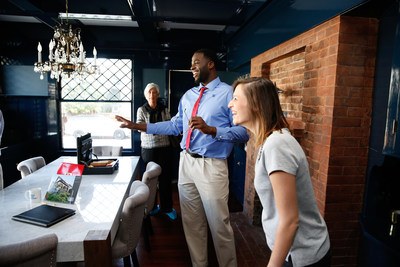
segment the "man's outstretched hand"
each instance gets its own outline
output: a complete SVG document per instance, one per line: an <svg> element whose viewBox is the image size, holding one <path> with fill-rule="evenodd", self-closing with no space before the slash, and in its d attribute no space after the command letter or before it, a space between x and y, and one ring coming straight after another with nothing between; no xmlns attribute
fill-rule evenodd
<svg viewBox="0 0 400 267"><path fill-rule="evenodd" d="M123 123L120 126L120 128L128 128L132 129L133 128L130 128L134 126L128 127L131 125L129 124L134 124L134 123L118 115L117 116L116 114L115 119L118 121Z"/></svg>
<svg viewBox="0 0 400 267"><path fill-rule="evenodd" d="M147 124L138 124L124 118L118 115L116 115L115 118L117 121L121 122L120 128L127 128L133 130L138 130L144 132L146 132L147 128Z"/></svg>

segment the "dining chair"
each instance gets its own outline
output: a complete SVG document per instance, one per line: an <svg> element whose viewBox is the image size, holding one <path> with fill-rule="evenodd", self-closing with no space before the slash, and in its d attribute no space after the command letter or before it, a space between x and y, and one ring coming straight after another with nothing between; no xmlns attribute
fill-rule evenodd
<svg viewBox="0 0 400 267"><path fill-rule="evenodd" d="M92 149L92 153L98 156L122 156L122 151L123 147L121 146L93 146Z"/></svg>
<svg viewBox="0 0 400 267"><path fill-rule="evenodd" d="M125 267L131 266L130 261L132 258L133 266L138 267L139 265L136 251L136 247L139 241L142 225L145 206L149 196L149 188L142 182L137 180L132 183L130 190L129 197L125 200L121 214L119 227L112 247L112 259L118 259L123 258L124 264Z"/></svg>
<svg viewBox="0 0 400 267"><path fill-rule="evenodd" d="M145 248L149 253L151 249L150 247L149 236L153 234L153 231L151 222L151 218L149 214L153 208L156 197L158 184L158 178L161 174L162 170L161 166L154 162L150 161L146 166L146 169L144 173L142 178L142 182L148 186L150 191L150 195L145 207L144 215L143 232L144 241L145 245Z"/></svg>
<svg viewBox="0 0 400 267"><path fill-rule="evenodd" d="M46 165L45 159L41 156L37 156L37 157L30 158L25 160L21 162L17 165L17 169L21 172L21 178L23 178L28 175L41 168Z"/></svg>
<svg viewBox="0 0 400 267"><path fill-rule="evenodd" d="M36 238L21 242L5 245L0 245L0 266L15 266L19 267L36 266L56 266L56 259L57 251L58 239L56 234L52 233L53 234L47 234Z"/></svg>

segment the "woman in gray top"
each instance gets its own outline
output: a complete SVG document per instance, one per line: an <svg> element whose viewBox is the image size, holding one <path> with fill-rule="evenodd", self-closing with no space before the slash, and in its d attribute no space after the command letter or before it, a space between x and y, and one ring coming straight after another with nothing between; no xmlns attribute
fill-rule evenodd
<svg viewBox="0 0 400 267"><path fill-rule="evenodd" d="M150 213L152 215L156 214L160 212L165 213L171 220L175 220L177 218L177 214L173 207L171 180L172 174L171 170L172 162L172 147L171 147L168 135L164 135L148 134L144 132L141 132L141 156L145 164L151 161L155 162L161 166L162 170L161 174L159 177L159 188L158 192L160 197L160 205L157 205L157 198L156 196L155 206ZM160 90L158 85L154 83L149 83L145 88L144 92L147 102L147 103L137 109L137 123L152 123L170 120L171 117L167 107L157 101L160 94Z"/></svg>
<svg viewBox="0 0 400 267"><path fill-rule="evenodd" d="M233 85L234 89L233 99L229 104L233 114L233 124L242 125L252 132L255 143L260 148L255 167L255 177L254 184L263 207L262 222L268 245L273 250L267 267L295 266L330 266L330 243L327 228L324 220L319 212L311 181L307 159L300 145L290 133L287 122L283 115L276 88L270 80L263 78L238 79Z"/></svg>

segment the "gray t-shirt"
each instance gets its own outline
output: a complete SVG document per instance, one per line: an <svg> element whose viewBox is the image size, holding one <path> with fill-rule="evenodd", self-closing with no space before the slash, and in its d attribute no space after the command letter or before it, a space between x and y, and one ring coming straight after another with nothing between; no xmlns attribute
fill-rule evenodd
<svg viewBox="0 0 400 267"><path fill-rule="evenodd" d="M262 216L262 223L268 245L272 251L279 221L279 217L269 176L273 171L282 171L294 175L296 180L296 186L299 214L299 226L295 234L294 240L288 255L291 255L294 267L309 265L319 261L328 251L330 247L330 243L327 228L324 220L319 212L310 177L307 159L300 145L287 129L283 129L282 133L275 131L267 138L259 152L255 167L255 177L254 184L263 207Z"/></svg>

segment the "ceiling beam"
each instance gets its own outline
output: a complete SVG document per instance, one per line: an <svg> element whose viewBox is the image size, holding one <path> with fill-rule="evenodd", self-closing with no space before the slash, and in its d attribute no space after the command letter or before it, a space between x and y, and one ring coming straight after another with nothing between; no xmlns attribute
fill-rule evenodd
<svg viewBox="0 0 400 267"><path fill-rule="evenodd" d="M156 26L153 19L152 14L151 7L148 0L127 0L131 10L132 14L136 19L143 37L146 42L159 42L158 33Z"/></svg>
<svg viewBox="0 0 400 267"><path fill-rule="evenodd" d="M48 26L52 28L56 25L57 21L56 21L50 16L38 8L34 5L28 0L7 0L11 3L17 7L25 13L29 14L34 17L41 22Z"/></svg>

